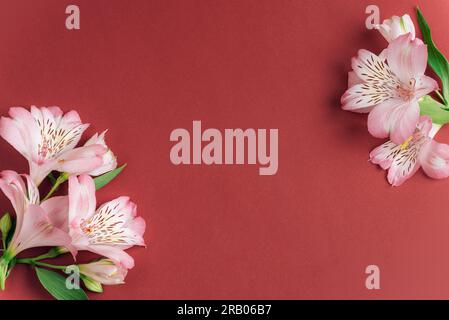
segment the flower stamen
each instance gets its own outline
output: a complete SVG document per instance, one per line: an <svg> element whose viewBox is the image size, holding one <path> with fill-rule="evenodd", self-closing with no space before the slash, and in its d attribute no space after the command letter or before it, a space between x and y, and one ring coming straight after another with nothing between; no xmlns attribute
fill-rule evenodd
<svg viewBox="0 0 449 320"><path fill-rule="evenodd" d="M410 143L413 139L413 135L411 136L402 144L401 145L400 149L403 150L407 149L408 148Z"/></svg>

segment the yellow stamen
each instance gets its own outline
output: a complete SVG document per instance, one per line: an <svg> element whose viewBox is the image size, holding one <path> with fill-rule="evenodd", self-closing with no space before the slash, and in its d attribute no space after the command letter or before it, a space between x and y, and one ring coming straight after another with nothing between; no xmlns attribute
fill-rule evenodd
<svg viewBox="0 0 449 320"><path fill-rule="evenodd" d="M407 149L410 143L413 139L413 136L411 136L402 144L401 145L401 150Z"/></svg>

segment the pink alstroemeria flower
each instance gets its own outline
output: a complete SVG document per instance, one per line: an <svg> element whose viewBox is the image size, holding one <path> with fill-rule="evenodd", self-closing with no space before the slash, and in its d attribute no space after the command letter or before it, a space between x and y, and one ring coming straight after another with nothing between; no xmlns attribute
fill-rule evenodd
<svg viewBox="0 0 449 320"><path fill-rule="evenodd" d="M67 197L54 197L39 204L39 191L31 178L27 175L23 175L27 183L23 181L21 176L15 172L7 170L1 172L0 184L0 188L12 203L16 216L16 225L13 237L8 247L0 260L0 286L3 290L6 276L6 269L9 261L21 252L27 249L36 247L57 246L65 247L74 253L71 243L71 238L68 233L62 230L67 225L68 207L68 201Z"/></svg>
<svg viewBox="0 0 449 320"><path fill-rule="evenodd" d="M427 63L427 47L421 40L417 39L412 40L412 35L408 33L399 37L389 44L387 51L387 63L376 55L366 50L360 50L357 57L352 59L352 67L356 77L350 80L350 87L341 98L342 109L351 111L364 113L369 112L368 121L368 130L374 137L385 138L389 136L394 143L400 144L413 134L420 115L418 99L439 88L438 83L431 78L424 75Z"/></svg>
<svg viewBox="0 0 449 320"><path fill-rule="evenodd" d="M71 239L67 232L62 230L67 223L68 211L68 198L65 196L53 197L41 203L39 197L39 191L30 176L26 175L22 175L25 179L27 183L25 184L21 176L14 171L6 170L0 173L0 188L11 202L16 214L16 228L12 239L8 249L14 251L15 255L22 251L32 247L49 246L61 246L70 248Z"/></svg>
<svg viewBox="0 0 449 320"><path fill-rule="evenodd" d="M72 238L72 245L78 250L85 250L93 252L111 259L115 263L128 269L134 266L134 259L124 251L134 245L145 246L143 236L145 229L145 221L140 217L136 217L136 205L127 197L121 197L103 204L96 211L96 204L95 187L93 179L88 174L84 174L78 177L72 175L69 179L69 233Z"/></svg>
<svg viewBox="0 0 449 320"><path fill-rule="evenodd" d="M376 25L375 27L382 35L388 42L391 42L400 36L405 34L410 33L412 37L412 40L415 39L415 28L413 22L411 18L407 13L401 17L397 16L394 16L389 19L384 20L381 25Z"/></svg>
<svg viewBox="0 0 449 320"><path fill-rule="evenodd" d="M31 112L21 107L14 107L9 110L10 118L4 116L0 120L0 135L28 160L30 168L30 175L37 186L53 170L75 174L85 173L97 169L103 165L103 155L108 151L102 144L96 144L75 148L88 125L82 123L77 112L72 110L64 115L59 107L46 107L38 108L32 105Z"/></svg>
<svg viewBox="0 0 449 320"><path fill-rule="evenodd" d="M413 134L403 144L399 144L389 141L374 149L370 154L370 162L377 164L383 169L388 171L388 180L391 185L395 186L399 186L412 176L421 167L428 176L432 178L439 179L445 178L449 176L449 145L440 143L433 140L432 120L427 116L422 116Z"/></svg>
<svg viewBox="0 0 449 320"><path fill-rule="evenodd" d="M117 157L113 154L112 150L107 147L105 140L105 136L107 129L100 134L96 133L86 142L84 146L101 145L105 147L107 151L102 157L103 162L101 166L87 173L92 176L98 176L115 169L117 166Z"/></svg>
<svg viewBox="0 0 449 320"><path fill-rule="evenodd" d="M123 284L128 270L120 265L116 265L112 260L108 259L102 259L86 264L82 264L78 265L81 274L88 277L93 280L102 284L107 285L112 285Z"/></svg>

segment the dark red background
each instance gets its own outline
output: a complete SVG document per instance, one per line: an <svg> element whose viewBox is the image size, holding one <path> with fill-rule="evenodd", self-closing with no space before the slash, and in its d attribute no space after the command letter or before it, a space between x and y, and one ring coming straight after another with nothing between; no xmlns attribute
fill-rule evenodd
<svg viewBox="0 0 449 320"><path fill-rule="evenodd" d="M365 30L365 8L371 1L204 1L20 0L0 0L0 114L5 115L10 106L58 105L65 110L73 108L79 111L83 120L92 124L88 134L109 128L108 141L122 163L129 165L119 178L101 191L98 198L102 201L129 194L139 205L139 214L147 219L146 248L130 249L137 265L129 274L126 285L107 287L103 295L91 294L92 299L158 299L285 298L449 298L449 180L435 181L427 178L420 172L400 188L391 188L386 181L384 172L367 162L369 151L383 141L368 136L365 116L342 111L338 100L344 91L351 58L361 47L380 53L386 43L377 32ZM169 159L169 132L178 127L191 128L192 120L202 120L203 127L226 128L279 128L279 170L276 176L259 176L257 166L173 166ZM438 48L449 54L448 21L449 1L378 1L382 19L407 12L415 18L414 5L419 4L430 23ZM0 299L50 299L27 266L18 266L13 272ZM26 172L26 161L5 142L0 141L0 168ZM381 291L368 291L365 287L365 266L376 263L381 269ZM65 30L65 7L75 3L81 8L81 31ZM440 141L449 142L449 130L444 130L437 136ZM10 208L3 195L0 204L6 209Z"/></svg>

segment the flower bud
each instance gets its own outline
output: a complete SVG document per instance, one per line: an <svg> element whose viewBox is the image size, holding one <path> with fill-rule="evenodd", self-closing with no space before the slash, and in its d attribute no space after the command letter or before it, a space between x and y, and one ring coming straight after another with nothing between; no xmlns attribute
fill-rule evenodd
<svg viewBox="0 0 449 320"><path fill-rule="evenodd" d="M121 266L117 266L112 260L108 259L102 259L86 264L82 264L78 265L81 274L101 284L110 285L123 284L127 273L127 269Z"/></svg>
<svg viewBox="0 0 449 320"><path fill-rule="evenodd" d="M375 26L387 41L391 42L400 36L408 33L412 33L412 39L416 38L415 37L415 28L413 22L408 14L404 14L402 17L394 16L386 20L380 25Z"/></svg>
<svg viewBox="0 0 449 320"><path fill-rule="evenodd" d="M2 234L3 239L6 239L6 237L10 230L12 225L12 221L10 216L9 213L5 213L0 220L0 230Z"/></svg>
<svg viewBox="0 0 449 320"><path fill-rule="evenodd" d="M102 286L100 282L96 281L91 278L87 276L82 276L81 278L83 282L87 289L93 292L100 293L104 292Z"/></svg>
<svg viewBox="0 0 449 320"><path fill-rule="evenodd" d="M92 176L98 176L105 173L115 169L117 166L117 160L115 156L111 150L106 144L105 139L106 130L100 134L96 133L85 143L85 146L88 146L97 144L107 148L107 151L102 157L103 164L98 168L87 173Z"/></svg>

